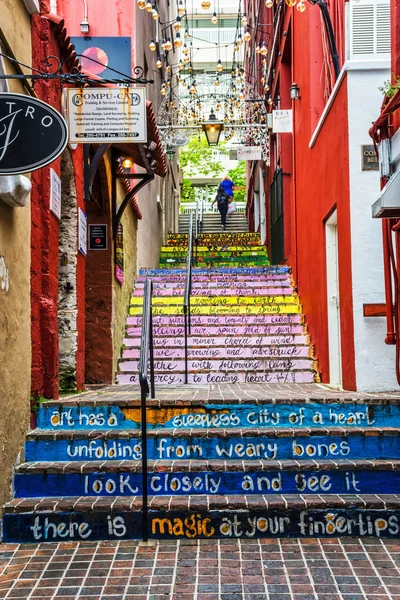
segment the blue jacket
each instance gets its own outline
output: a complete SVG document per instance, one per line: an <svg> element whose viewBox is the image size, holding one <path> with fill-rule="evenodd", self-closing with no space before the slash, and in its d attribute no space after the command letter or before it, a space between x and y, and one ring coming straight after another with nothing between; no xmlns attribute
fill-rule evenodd
<svg viewBox="0 0 400 600"><path fill-rule="evenodd" d="M233 188L234 186L234 182L229 180L225 180L225 178L220 184L220 186L219 187L223 189L225 193L229 196L233 196L234 194Z"/></svg>

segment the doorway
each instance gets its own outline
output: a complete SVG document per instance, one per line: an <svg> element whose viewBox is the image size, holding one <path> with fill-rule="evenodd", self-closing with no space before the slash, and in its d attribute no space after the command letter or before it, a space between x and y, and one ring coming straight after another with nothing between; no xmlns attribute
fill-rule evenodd
<svg viewBox="0 0 400 600"><path fill-rule="evenodd" d="M326 237L326 256L327 278L328 325L328 337L329 359L330 384L341 388L342 382L340 320L340 303L339 288L338 265L338 246L337 223L337 210L335 210L326 221L325 233Z"/></svg>

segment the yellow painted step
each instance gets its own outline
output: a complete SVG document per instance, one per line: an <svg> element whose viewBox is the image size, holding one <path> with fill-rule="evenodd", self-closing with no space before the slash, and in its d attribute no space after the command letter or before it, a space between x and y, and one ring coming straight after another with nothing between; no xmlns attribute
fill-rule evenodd
<svg viewBox="0 0 400 600"><path fill-rule="evenodd" d="M296 296L282 296L278 295L276 296L219 296L209 297L195 296L191 298L190 302L191 306L222 306L253 305L260 306L278 304L299 304L299 298ZM179 305L183 304L183 296L161 296L152 298L152 306L165 305ZM141 306L143 303L143 297L133 296L131 299L131 306Z"/></svg>
<svg viewBox="0 0 400 600"><path fill-rule="evenodd" d="M211 246L198 246L197 249L198 253L221 252L245 252L250 254L257 253L266 254L267 252L265 246L237 246L215 245L215 247ZM187 248L180 247L174 246L163 246L161 249L161 253L178 253L187 254Z"/></svg>
<svg viewBox="0 0 400 600"><path fill-rule="evenodd" d="M275 304L260 306L256 305L238 306L223 306L219 305L215 306L191 306L191 315L255 315L278 314L300 314L302 310L301 304ZM177 305L175 306L157 306L153 307L153 316L164 315L179 315L183 314L183 305ZM132 306L129 311L130 315L142 315L142 306Z"/></svg>

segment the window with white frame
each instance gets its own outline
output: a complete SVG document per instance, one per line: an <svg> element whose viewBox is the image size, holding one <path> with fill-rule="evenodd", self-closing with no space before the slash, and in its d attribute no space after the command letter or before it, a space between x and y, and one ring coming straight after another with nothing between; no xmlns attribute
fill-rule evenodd
<svg viewBox="0 0 400 600"><path fill-rule="evenodd" d="M390 0L350 0L348 8L348 56L351 60L386 59L390 58Z"/></svg>

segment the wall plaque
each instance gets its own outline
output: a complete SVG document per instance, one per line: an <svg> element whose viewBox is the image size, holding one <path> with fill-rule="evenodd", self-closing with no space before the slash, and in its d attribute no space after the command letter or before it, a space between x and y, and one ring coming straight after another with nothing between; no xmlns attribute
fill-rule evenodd
<svg viewBox="0 0 400 600"><path fill-rule="evenodd" d="M107 228L107 224L89 224L89 250L108 250Z"/></svg>
<svg viewBox="0 0 400 600"><path fill-rule="evenodd" d="M0 93L0 175L14 175L32 172L53 162L64 150L68 142L68 131L66 122L60 113L44 102L27 95L10 93Z"/></svg>
<svg viewBox="0 0 400 600"><path fill-rule="evenodd" d="M362 145L362 170L379 170L379 159L375 151L374 145Z"/></svg>

